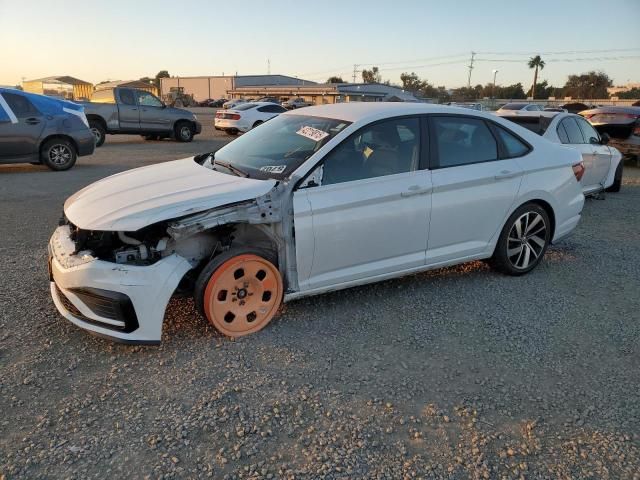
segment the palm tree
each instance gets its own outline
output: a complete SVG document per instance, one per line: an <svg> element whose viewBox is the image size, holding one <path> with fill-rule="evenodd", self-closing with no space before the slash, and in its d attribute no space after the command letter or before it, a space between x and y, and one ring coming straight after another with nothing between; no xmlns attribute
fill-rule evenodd
<svg viewBox="0 0 640 480"><path fill-rule="evenodd" d="M539 55L534 56L536 57L531 57L528 63L529 69L535 69L534 73L534 77L532 89L532 98L535 99L535 91L539 69L541 70L545 67L545 63Z"/></svg>

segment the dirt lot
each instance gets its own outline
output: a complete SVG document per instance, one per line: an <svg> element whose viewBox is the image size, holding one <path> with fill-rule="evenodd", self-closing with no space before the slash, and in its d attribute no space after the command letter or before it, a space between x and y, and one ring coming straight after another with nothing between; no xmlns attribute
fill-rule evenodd
<svg viewBox="0 0 640 480"><path fill-rule="evenodd" d="M359 478L551 478L640 479L640 170L627 168L622 192L586 202L582 223L573 236L550 249L543 264L529 276L512 278L493 273L479 262L289 303L281 316L262 332L235 342L219 337L196 312L190 299L173 299L167 313L163 343L158 347L128 347L95 338L71 325L56 312L48 293L45 245L60 216L63 199L90 182L119 171L219 148L228 138L211 130L212 116L201 116L206 131L192 143L146 142L138 137L108 137L106 145L67 173L53 173L35 166L0 166L0 457L0 478Z"/></svg>

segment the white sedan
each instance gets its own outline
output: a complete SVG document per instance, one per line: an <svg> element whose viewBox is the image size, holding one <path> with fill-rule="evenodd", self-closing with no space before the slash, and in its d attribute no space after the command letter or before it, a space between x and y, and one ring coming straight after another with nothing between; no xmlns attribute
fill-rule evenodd
<svg viewBox="0 0 640 480"><path fill-rule="evenodd" d="M240 132L244 133L253 128L282 113L287 111L283 106L269 102L253 102L251 103L245 103L228 110L220 110L216 112L214 123L215 129L222 130L231 135L235 135Z"/></svg>
<svg viewBox="0 0 640 480"><path fill-rule="evenodd" d="M534 103L516 102L512 102L504 105L497 110L495 114L500 116L507 115L534 115L544 110L542 106Z"/></svg>
<svg viewBox="0 0 640 480"><path fill-rule="evenodd" d="M616 148L608 146L608 135L599 133L591 124L581 116L576 114L552 112L542 112L534 116L501 116L538 134L552 142L565 145L579 151L582 156L585 167L585 172L581 179L581 184L585 195L595 194L604 191L619 192L621 188L623 169L622 155Z"/></svg>
<svg viewBox="0 0 640 480"><path fill-rule="evenodd" d="M123 172L90 185L65 201L63 224L56 229L49 244L51 294L58 311L71 322L94 333L125 342L152 343L160 342L165 308L175 289L191 286L198 310L223 334L237 338L265 327L278 311L282 302L473 260L488 259L496 269L510 275L525 275L541 262L549 244L568 236L580 221L584 198L577 178L583 171L579 152L549 142L526 129L492 115L467 109L422 104L357 102L311 107L284 113L215 152Z"/></svg>

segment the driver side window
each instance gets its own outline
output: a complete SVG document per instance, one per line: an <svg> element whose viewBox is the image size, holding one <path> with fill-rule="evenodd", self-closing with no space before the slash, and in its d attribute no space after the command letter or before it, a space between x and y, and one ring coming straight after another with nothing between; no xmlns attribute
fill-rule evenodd
<svg viewBox="0 0 640 480"><path fill-rule="evenodd" d="M420 146L420 124L418 118L403 118L380 122L363 128L346 139L325 157L322 167L322 185L327 185L359 180L408 172L418 169Z"/></svg>
<svg viewBox="0 0 640 480"><path fill-rule="evenodd" d="M137 92L138 100L138 104L141 106L158 107L162 107L162 102L156 97L150 93L141 91Z"/></svg>

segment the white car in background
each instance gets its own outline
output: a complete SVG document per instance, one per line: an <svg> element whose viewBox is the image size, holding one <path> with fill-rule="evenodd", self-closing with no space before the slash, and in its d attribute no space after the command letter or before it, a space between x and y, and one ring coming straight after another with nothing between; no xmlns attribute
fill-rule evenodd
<svg viewBox="0 0 640 480"><path fill-rule="evenodd" d="M575 114L544 111L537 115L525 116L508 116L502 114L501 118L510 120L538 134L552 142L565 145L577 150L581 153L585 167L585 171L580 181L585 195L595 194L603 191L614 192L619 192L621 187L623 168L622 154L615 148L607 145L609 138L607 134L601 134L586 120L582 116Z"/></svg>
<svg viewBox="0 0 640 480"><path fill-rule="evenodd" d="M532 103L516 102L512 102L504 105L497 110L495 114L500 116L507 115L534 115L544 110L543 106Z"/></svg>
<svg viewBox="0 0 640 480"><path fill-rule="evenodd" d="M270 102L252 102L239 105L231 109L216 112L214 123L215 130L224 130L227 134L234 135L246 132L253 128L288 110L280 105Z"/></svg>
<svg viewBox="0 0 640 480"><path fill-rule="evenodd" d="M217 330L235 338L263 329L276 314L282 302L473 260L486 259L498 270L510 275L523 275L539 265L549 245L569 235L580 220L584 197L577 179L583 170L580 153L545 140L528 130L493 115L468 109L415 103L354 102L311 107L284 113L212 153L126 171L96 182L70 197L64 204L64 219L49 241L50 287L54 303L64 317L86 330L125 342L158 343L161 338L165 308L176 287L192 287L196 306Z"/></svg>

